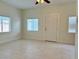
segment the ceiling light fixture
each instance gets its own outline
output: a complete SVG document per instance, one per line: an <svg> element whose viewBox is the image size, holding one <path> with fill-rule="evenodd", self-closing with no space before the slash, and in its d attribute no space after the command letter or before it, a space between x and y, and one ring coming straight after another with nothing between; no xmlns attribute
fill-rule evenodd
<svg viewBox="0 0 79 59"><path fill-rule="evenodd" d="M36 4L35 2L36 6L38 3L44 3L45 2L49 4L51 2L48 0L36 0Z"/></svg>

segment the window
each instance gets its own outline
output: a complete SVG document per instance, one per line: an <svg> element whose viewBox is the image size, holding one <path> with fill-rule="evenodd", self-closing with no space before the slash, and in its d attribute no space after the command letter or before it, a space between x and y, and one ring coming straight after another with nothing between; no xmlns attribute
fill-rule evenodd
<svg viewBox="0 0 79 59"><path fill-rule="evenodd" d="M38 19L28 19L27 22L27 31L38 31Z"/></svg>
<svg viewBox="0 0 79 59"><path fill-rule="evenodd" d="M10 18L9 17L1 16L0 17L0 32L10 32Z"/></svg>
<svg viewBox="0 0 79 59"><path fill-rule="evenodd" d="M71 33L75 33L76 32L76 28L77 20L76 16L71 16L73 17L69 17L69 27L68 31Z"/></svg>

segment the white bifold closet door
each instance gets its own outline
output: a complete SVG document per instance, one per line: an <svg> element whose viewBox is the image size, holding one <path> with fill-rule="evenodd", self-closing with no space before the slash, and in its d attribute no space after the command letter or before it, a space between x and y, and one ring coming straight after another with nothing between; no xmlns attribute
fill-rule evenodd
<svg viewBox="0 0 79 59"><path fill-rule="evenodd" d="M44 24L43 35L43 39L45 40L52 41L56 41L57 39L57 28L58 20L58 16L55 14L47 14L49 15L45 15L43 19L43 24L44 22L43 26Z"/></svg>

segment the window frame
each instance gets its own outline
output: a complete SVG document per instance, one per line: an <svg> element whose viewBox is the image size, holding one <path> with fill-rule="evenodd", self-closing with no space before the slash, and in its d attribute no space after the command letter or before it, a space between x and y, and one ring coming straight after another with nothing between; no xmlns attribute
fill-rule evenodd
<svg viewBox="0 0 79 59"><path fill-rule="evenodd" d="M68 18L68 33L76 33L77 31L76 24L77 26L77 16L69 16ZM71 26L70 21L69 23L70 19L69 18L71 17L75 17L76 19L75 20L76 22L75 27L75 31L70 31L70 27L69 26Z"/></svg>
<svg viewBox="0 0 79 59"><path fill-rule="evenodd" d="M11 25L12 27L11 22L11 17L9 16L0 15L0 16L4 17L8 17L9 19L9 32L3 32L3 23L1 19L1 32L0 33L10 33L11 31Z"/></svg>
<svg viewBox="0 0 79 59"><path fill-rule="evenodd" d="M29 23L26 21L31 20L35 19L38 20L38 30L28 30L28 25L26 26L27 28L26 27L28 33L29 32L38 32L39 30L39 19L35 18L29 18L25 21L28 23L25 24Z"/></svg>

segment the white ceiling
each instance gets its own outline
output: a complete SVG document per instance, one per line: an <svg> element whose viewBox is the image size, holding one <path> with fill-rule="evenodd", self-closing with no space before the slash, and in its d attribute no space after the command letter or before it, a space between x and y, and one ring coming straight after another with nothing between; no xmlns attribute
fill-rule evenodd
<svg viewBox="0 0 79 59"><path fill-rule="evenodd" d="M36 7L38 6L42 6L45 5L43 6L52 5L58 4L67 3L76 2L76 0L48 0L52 2L49 4L45 3L40 5L41 4L35 5L36 0L1 0L4 2L8 4L16 7L19 8L23 9Z"/></svg>

